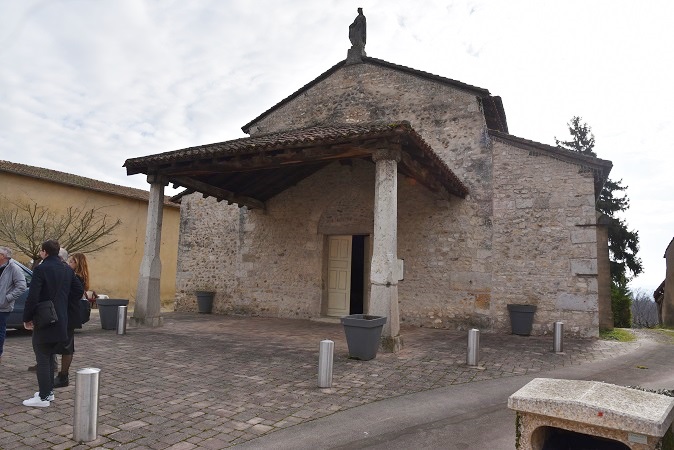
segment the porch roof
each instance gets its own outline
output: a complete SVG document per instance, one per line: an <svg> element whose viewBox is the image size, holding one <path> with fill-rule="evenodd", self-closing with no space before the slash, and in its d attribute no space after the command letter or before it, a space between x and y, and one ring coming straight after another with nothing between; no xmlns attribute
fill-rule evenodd
<svg viewBox="0 0 674 450"><path fill-rule="evenodd" d="M264 202L301 181L334 161L354 159L371 159L373 152L382 149L400 149L402 157L398 167L399 172L415 180L435 192L445 192L464 198L468 192L465 186L412 127L408 122L320 126L255 136L129 159L124 164L128 175L141 173L160 176L176 187L184 187L189 192L196 192L250 208L264 208Z"/></svg>

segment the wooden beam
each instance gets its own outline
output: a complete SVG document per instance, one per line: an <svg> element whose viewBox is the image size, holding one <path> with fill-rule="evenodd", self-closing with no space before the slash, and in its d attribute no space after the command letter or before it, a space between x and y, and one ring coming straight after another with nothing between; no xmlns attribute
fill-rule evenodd
<svg viewBox="0 0 674 450"><path fill-rule="evenodd" d="M402 164L408 168L412 178L416 179L419 183L425 186L432 191L435 192L441 191L443 187L437 180L438 177L433 175L428 169L417 162L406 152L402 152L401 160Z"/></svg>
<svg viewBox="0 0 674 450"><path fill-rule="evenodd" d="M202 176L217 173L244 172L300 165L308 165L336 160L367 157L374 150L350 146L352 147L322 147L298 149L291 149L273 154L265 153L253 155L237 155L229 158L205 159L198 159L189 164L174 164L168 167L161 167L161 173L169 177L182 176Z"/></svg>
<svg viewBox="0 0 674 450"><path fill-rule="evenodd" d="M231 203L235 203L241 206L246 206L250 209L260 209L265 210L265 204L261 201L250 197L240 196L232 192L203 182L187 177L171 177L170 181L178 184L189 189L205 194L205 196L214 196L218 201L225 200Z"/></svg>

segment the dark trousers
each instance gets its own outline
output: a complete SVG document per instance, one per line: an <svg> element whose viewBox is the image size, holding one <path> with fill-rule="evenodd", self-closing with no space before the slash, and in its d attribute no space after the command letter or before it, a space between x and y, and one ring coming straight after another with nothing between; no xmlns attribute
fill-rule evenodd
<svg viewBox="0 0 674 450"><path fill-rule="evenodd" d="M37 372L36 370L40 398L44 400L53 392L53 376L55 365L54 344L38 344L35 339L35 333L33 336L33 349L35 354L37 365Z"/></svg>
<svg viewBox="0 0 674 450"><path fill-rule="evenodd" d="M4 347L4 343L6 334L6 323L8 318L10 314L9 312L0 312L0 356L2 355Z"/></svg>

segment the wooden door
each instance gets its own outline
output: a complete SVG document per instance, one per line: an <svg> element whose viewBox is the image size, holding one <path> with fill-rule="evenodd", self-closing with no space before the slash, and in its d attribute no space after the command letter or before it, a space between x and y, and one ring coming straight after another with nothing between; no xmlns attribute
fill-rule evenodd
<svg viewBox="0 0 674 450"><path fill-rule="evenodd" d="M327 315L340 317L349 314L350 295L351 285L351 254L352 236L328 236L328 306Z"/></svg>

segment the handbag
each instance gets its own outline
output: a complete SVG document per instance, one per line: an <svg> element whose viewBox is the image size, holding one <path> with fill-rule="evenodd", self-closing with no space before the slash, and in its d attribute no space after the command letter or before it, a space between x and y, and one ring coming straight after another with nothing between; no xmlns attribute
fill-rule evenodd
<svg viewBox="0 0 674 450"><path fill-rule="evenodd" d="M33 327L38 330L46 328L58 322L58 317L53 300L42 301L37 303L33 316ZM57 288L54 292L54 299L60 289L64 278L62 276Z"/></svg>
<svg viewBox="0 0 674 450"><path fill-rule="evenodd" d="M91 304L88 299L84 298L80 300L80 319L81 324L83 324L87 323L90 319L91 308Z"/></svg>
<svg viewBox="0 0 674 450"><path fill-rule="evenodd" d="M33 316L33 324L35 329L43 329L49 326L58 322L58 317L54 305L53 301L50 300L37 303Z"/></svg>

